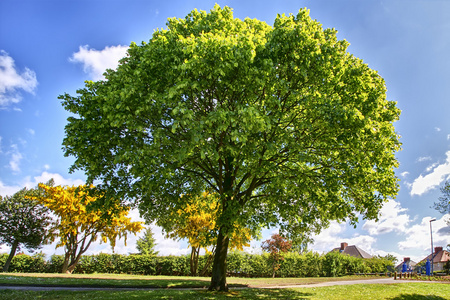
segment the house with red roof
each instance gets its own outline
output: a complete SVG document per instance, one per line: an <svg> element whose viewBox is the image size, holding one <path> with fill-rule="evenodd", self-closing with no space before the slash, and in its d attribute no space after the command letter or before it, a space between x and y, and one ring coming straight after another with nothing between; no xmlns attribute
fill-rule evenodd
<svg viewBox="0 0 450 300"><path fill-rule="evenodd" d="M444 266L446 262L450 260L450 254L448 251L444 250L443 251L443 247L435 247L434 250L433 254L429 255L419 262L419 264L423 264L428 260L432 261L433 265L433 270L436 271L442 271L444 270Z"/></svg>

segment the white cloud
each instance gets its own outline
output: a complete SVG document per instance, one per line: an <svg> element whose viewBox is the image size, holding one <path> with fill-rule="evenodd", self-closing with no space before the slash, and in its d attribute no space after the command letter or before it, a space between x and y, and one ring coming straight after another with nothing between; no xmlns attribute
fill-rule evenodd
<svg viewBox="0 0 450 300"><path fill-rule="evenodd" d="M450 140L450 134L447 135L447 140Z"/></svg>
<svg viewBox="0 0 450 300"><path fill-rule="evenodd" d="M403 250L420 249L422 252L424 257L429 253L431 248L430 217L424 217L419 224L416 224L408 228L405 232L405 239L399 242L398 243L398 249ZM433 240L433 246L435 247L440 246L445 247L448 243L450 236L447 230L442 230L448 227L447 223L445 221L450 215L447 214L438 219L434 222L432 222Z"/></svg>
<svg viewBox="0 0 450 300"><path fill-rule="evenodd" d="M441 164L436 164L431 167L427 169L427 172L432 172L424 176L422 174L417 178L414 181L411 186L411 190L410 194L412 195L419 195L419 196L432 189L439 186L441 183L450 177L450 151L446 152L447 157L445 162Z"/></svg>
<svg viewBox="0 0 450 300"><path fill-rule="evenodd" d="M9 167L13 172L18 173L20 172L20 162L23 158L23 155L19 152L17 144L12 144L14 145L11 145L12 150L10 151L11 157L11 158L9 162Z"/></svg>
<svg viewBox="0 0 450 300"><path fill-rule="evenodd" d="M91 49L87 46L80 46L79 51L74 53L70 59L71 62L82 63L84 72L89 74L90 77L94 80L99 80L104 79L103 73L108 69L114 69L118 66L118 62L121 58L125 57L128 46L120 46L122 45L107 47L99 52L99 50Z"/></svg>
<svg viewBox="0 0 450 300"><path fill-rule="evenodd" d="M1 180L0 182L0 196L10 196L14 194L16 192L23 188L23 186L5 186L3 182Z"/></svg>
<svg viewBox="0 0 450 300"><path fill-rule="evenodd" d="M399 175L404 178L407 177L410 173L406 171L404 172L403 172Z"/></svg>
<svg viewBox="0 0 450 300"><path fill-rule="evenodd" d="M440 164L438 163L434 163L432 164L426 168L425 172L430 172L436 167Z"/></svg>
<svg viewBox="0 0 450 300"><path fill-rule="evenodd" d="M78 179L65 179L62 175L55 173L50 173L45 171L40 175L36 176L31 179L29 176L25 177L23 181L19 185L7 186L0 181L0 195L4 196L13 194L21 189L25 187L30 188L34 188L40 183L44 183L53 178L55 182L55 185L66 185L70 186L75 185L75 186L80 185L85 183L85 181Z"/></svg>
<svg viewBox="0 0 450 300"><path fill-rule="evenodd" d="M431 160L433 159L429 156L425 156L427 157L420 157L416 160L419 162L422 162Z"/></svg>
<svg viewBox="0 0 450 300"><path fill-rule="evenodd" d="M28 133L31 135L35 135L35 130L31 129L28 129Z"/></svg>
<svg viewBox="0 0 450 300"><path fill-rule="evenodd" d="M435 130L438 132L442 131L441 130L441 128L437 127L435 127Z"/></svg>
<svg viewBox="0 0 450 300"><path fill-rule="evenodd" d="M16 70L15 64L13 58L8 55L4 50L0 50L0 109L5 108L12 104L20 102L22 98L19 91L22 90L29 93L33 93L38 84L35 72L27 68L25 68L24 72L20 73Z"/></svg>
<svg viewBox="0 0 450 300"><path fill-rule="evenodd" d="M411 221L410 216L404 212L408 210L401 207L400 203L392 199L385 203L380 211L380 217L378 223L373 220L369 220L365 222L362 228L368 231L370 235L378 235L387 233L392 232L403 233L407 231L407 227Z"/></svg>
<svg viewBox="0 0 450 300"><path fill-rule="evenodd" d="M41 175L33 177L33 180L28 180L25 185L29 188L35 187L39 183L44 183L52 179L54 180L56 186L57 185L77 186L80 185L85 184L85 181L84 181L80 179L68 179L57 173L50 173L46 171L44 171Z"/></svg>
<svg viewBox="0 0 450 300"><path fill-rule="evenodd" d="M311 236L315 240L311 247L314 251L323 252L325 253L330 251L335 248L340 246L340 242L346 242L345 238L338 237L345 231L346 224L341 224L335 221L332 221L329 227L323 230L320 234Z"/></svg>

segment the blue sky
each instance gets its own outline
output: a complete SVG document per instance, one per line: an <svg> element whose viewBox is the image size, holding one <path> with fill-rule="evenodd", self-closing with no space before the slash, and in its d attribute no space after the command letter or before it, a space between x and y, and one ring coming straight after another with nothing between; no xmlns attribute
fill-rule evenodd
<svg viewBox="0 0 450 300"><path fill-rule="evenodd" d="M450 1L426 0L422 1L372 0L257 1L203 1L73 0L1 0L0 5L0 195L10 195L24 186L32 187L53 177L58 184L81 184L85 178L83 173L68 174L73 158L64 157L61 147L67 115L56 97L66 92L72 94L88 79L100 79L105 68L113 68L131 42L149 41L155 29L166 27L167 18L174 17L183 18L194 8L209 11L216 3L233 7L235 17L260 19L272 25L277 13L297 13L300 8L308 7L312 17L322 23L324 28L337 28L339 38L350 42L349 52L362 59L386 80L389 100L396 100L403 114L395 126L403 144L403 150L397 154L400 165L396 172L401 181L399 196L383 207L379 223L362 220L356 229L346 224L333 223L329 228L316 237L311 249L321 252L328 251L344 242L357 245L372 254L393 254L401 258L407 256L418 262L430 252L430 218L438 218L433 224L434 246L444 246L450 242L450 230L444 221L447 217L430 208L440 195L439 187L450 177L450 51ZM165 240L159 228L154 228L160 254L182 254L189 252L185 242ZM119 242L115 253L135 252L135 238L131 237L126 245ZM110 252L110 247L104 244L94 244L89 253ZM42 248L47 255L55 253L54 244ZM263 230L263 239L268 239L275 228ZM250 250L255 252L260 246L260 241L254 241ZM4 245L0 251L7 251L8 247Z"/></svg>

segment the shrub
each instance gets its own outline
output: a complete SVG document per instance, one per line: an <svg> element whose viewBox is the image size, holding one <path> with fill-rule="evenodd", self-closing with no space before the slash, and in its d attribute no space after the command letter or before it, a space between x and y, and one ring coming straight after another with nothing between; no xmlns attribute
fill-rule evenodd
<svg viewBox="0 0 450 300"><path fill-rule="evenodd" d="M340 276L358 273L386 273L393 263L385 258L376 257L371 259L357 258L335 252L331 252L325 255L321 255L312 251L301 254L294 252L283 253L284 260L280 260L280 266L276 276L285 277L307 277L330 276ZM83 274L100 273L134 274L139 275L161 275L190 276L189 256L160 256L133 254L129 255L111 254L102 253L95 255L83 255L74 272ZM240 251L232 251L228 254L227 261L229 276L252 277L269 277L273 275L272 264L269 253L257 254L251 254ZM52 255L49 261L45 261L43 253L37 253L32 256L21 254L15 255L10 268L11 272L46 272L57 273L61 272L64 259L63 255ZM199 259L199 272L204 268L209 255L201 255ZM0 264L4 264L9 254L0 254ZM205 275L211 275L211 264L210 266Z"/></svg>
<svg viewBox="0 0 450 300"><path fill-rule="evenodd" d="M61 272L64 261L64 256L62 255L54 255L56 254L52 255L50 259L47 263L46 266L46 272L51 273L59 273Z"/></svg>
<svg viewBox="0 0 450 300"><path fill-rule="evenodd" d="M9 272L28 273L35 273L44 272L46 267L45 255L42 253L36 253L31 256L23 253L19 253L12 258L11 264L9 268ZM3 265L10 254L0 254L0 264Z"/></svg>

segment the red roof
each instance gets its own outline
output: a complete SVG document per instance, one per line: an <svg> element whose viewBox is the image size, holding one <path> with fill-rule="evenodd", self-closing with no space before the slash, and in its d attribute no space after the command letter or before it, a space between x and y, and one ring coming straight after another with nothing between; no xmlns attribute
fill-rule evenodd
<svg viewBox="0 0 450 300"><path fill-rule="evenodd" d="M435 263L446 262L450 260L450 256L449 252L445 250L442 250L436 253L433 253L434 257L433 258L433 263ZM420 261L427 261L427 259L431 260L431 254Z"/></svg>

